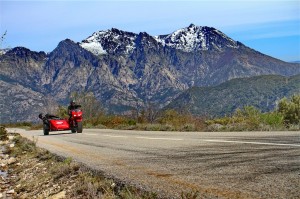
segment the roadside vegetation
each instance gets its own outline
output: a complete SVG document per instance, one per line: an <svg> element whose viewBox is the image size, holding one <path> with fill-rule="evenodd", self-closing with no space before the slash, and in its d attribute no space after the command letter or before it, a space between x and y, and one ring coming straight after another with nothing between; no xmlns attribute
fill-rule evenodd
<svg viewBox="0 0 300 199"><path fill-rule="evenodd" d="M0 132L1 139L0 144L1 148L0 155L0 178L3 183L0 183L0 198L87 198L99 198L110 199L114 198L127 199L139 199L137 198L152 199L157 198L157 194L140 189L106 178L98 172L90 169L86 166L75 161L71 158L64 158L51 153L44 149L37 147L38 139L29 140L17 134L8 133L4 127L1 127Z"/></svg>
<svg viewBox="0 0 300 199"><path fill-rule="evenodd" d="M237 109L233 115L229 117L226 117L209 120L206 121L207 126L208 130L215 131L265 131L288 130L300 130L300 95L295 95L289 100L286 97L279 101L277 109L271 112L263 113L258 109L252 106L246 106L242 109Z"/></svg>
<svg viewBox="0 0 300 199"><path fill-rule="evenodd" d="M186 111L182 111L180 112L173 109L165 110L157 110L153 104L143 109L140 107L133 108L127 115L112 115L106 114L99 101L90 93L73 93L71 98L75 98L78 104L81 104L84 112L84 118L83 122L84 128L106 128L132 130L161 131L270 131L293 130L300 130L300 94L291 96L291 99L284 98L279 101L275 110L268 112L261 112L259 109L252 106L246 106L242 108L238 108L232 115L216 118L201 117L193 115ZM31 129L42 129L42 124L35 125L27 122L21 122L23 123L11 124L6 124L5 127L23 127ZM67 107L59 106L55 114L62 118L68 118Z"/></svg>

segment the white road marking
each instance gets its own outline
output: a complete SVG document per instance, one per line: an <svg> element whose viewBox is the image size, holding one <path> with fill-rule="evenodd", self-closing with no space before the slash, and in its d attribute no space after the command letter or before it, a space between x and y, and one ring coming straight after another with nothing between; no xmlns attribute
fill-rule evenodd
<svg viewBox="0 0 300 199"><path fill-rule="evenodd" d="M157 140L162 140L177 141L182 141L183 139L169 138L162 138L148 137L134 137L138 139L142 139Z"/></svg>
<svg viewBox="0 0 300 199"><path fill-rule="evenodd" d="M298 144L293 144L275 143L257 142L239 141L223 140L219 140L211 139L209 140L205 139L204 142L208 142L223 143L230 143L247 144L263 145L280 146L285 146L300 147L300 145ZM138 139L156 140L177 141L182 141L185 139L177 138L170 138L152 137L142 137L138 136L140 137L132 137ZM115 135L111 135L105 134L106 135L102 135L102 136L114 138L128 138L128 136ZM85 135L89 135L93 136L100 135L98 134L88 133L84 133Z"/></svg>
<svg viewBox="0 0 300 199"><path fill-rule="evenodd" d="M164 138L148 137L133 137L137 139L141 139L156 140L162 140L177 141L181 141L184 139L170 138ZM114 138L128 138L128 136L122 136L112 135L104 134L106 135L102 135L102 136ZM99 134L85 133L85 135L90 135L95 136L93 135L97 135Z"/></svg>
<svg viewBox="0 0 300 199"><path fill-rule="evenodd" d="M127 138L127 136L122 136L108 135L102 135L102 136L116 138Z"/></svg>
<svg viewBox="0 0 300 199"><path fill-rule="evenodd" d="M271 143L257 142L253 142L241 141L237 141L221 140L205 140L203 141L209 142L213 142L228 143L232 143L247 144L265 145L280 146L287 146L300 147L300 145L295 144L291 144L277 143Z"/></svg>

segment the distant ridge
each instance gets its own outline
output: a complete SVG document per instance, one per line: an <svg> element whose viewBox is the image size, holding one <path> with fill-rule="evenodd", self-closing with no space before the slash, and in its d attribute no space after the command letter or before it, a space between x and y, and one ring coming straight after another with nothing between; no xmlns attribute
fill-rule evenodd
<svg viewBox="0 0 300 199"><path fill-rule="evenodd" d="M255 77L234 79L213 87L194 87L189 89L181 94L165 108L174 109L181 111L187 111L195 115L220 116L231 114L237 109L246 106L253 106L264 112L271 111L275 109L279 100L285 97L290 97L294 94L300 94L300 75L290 77L286 77L273 75L264 75Z"/></svg>

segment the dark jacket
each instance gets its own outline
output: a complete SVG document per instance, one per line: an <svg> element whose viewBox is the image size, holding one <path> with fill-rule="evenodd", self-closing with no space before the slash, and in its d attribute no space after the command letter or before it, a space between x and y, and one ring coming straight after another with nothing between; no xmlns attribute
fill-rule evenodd
<svg viewBox="0 0 300 199"><path fill-rule="evenodd" d="M68 113L71 117L71 111L77 108L77 105L72 106L74 105L69 105L68 108Z"/></svg>

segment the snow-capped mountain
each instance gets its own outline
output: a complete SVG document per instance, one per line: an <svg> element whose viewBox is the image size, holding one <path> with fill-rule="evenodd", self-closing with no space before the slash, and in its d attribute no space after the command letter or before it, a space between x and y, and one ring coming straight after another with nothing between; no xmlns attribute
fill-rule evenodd
<svg viewBox="0 0 300 199"><path fill-rule="evenodd" d="M124 31L119 30L115 28L105 31L100 31L96 32L91 36L81 42L80 45L82 47L96 55L107 54L107 53L111 54L120 53L130 54L133 50L135 48L135 44L134 42L137 36L136 34Z"/></svg>
<svg viewBox="0 0 300 199"><path fill-rule="evenodd" d="M185 52L190 52L202 50L210 50L214 48L217 49L221 49L225 47L238 48L237 42L236 42L228 37L220 31L219 31L214 28L209 27L205 26L196 26L193 24L185 28L180 29L168 35L156 36L157 41L161 43L164 46L168 46L177 49L182 50Z"/></svg>
<svg viewBox="0 0 300 199"><path fill-rule="evenodd" d="M172 33L167 35L152 36L148 35L154 40L163 47L167 46L174 49L181 50L185 52L190 52L204 50L210 50L214 49L221 50L226 47L233 48L238 48L237 42L231 39L224 34L220 31L210 27L204 26L198 26L191 24L190 26L177 30ZM107 54L105 53L114 54L119 53L128 55L132 53L136 47L137 40L138 34L127 32L113 28L106 31L100 31L96 32L91 36L81 42L80 44L82 47L96 55Z"/></svg>
<svg viewBox="0 0 300 199"><path fill-rule="evenodd" d="M214 85L218 85L231 79L271 74L290 76L300 74L300 64L292 63L287 63L263 54L229 38L219 30L204 26L196 26L192 24L188 27L180 29L168 35L152 36L145 32L137 34L120 30L113 28L109 30L96 32L86 39L79 43L67 39L60 42L51 53L33 52L26 48L17 47L0 56L0 102L3 106L3 113L0 120L5 121L16 121L25 116L30 120L36 117L37 113L52 104L52 101L62 104L67 102L71 92L92 92L110 112L124 113L133 109L133 107L140 109L150 105L158 108L162 108L171 102L181 93L187 89L197 86L202 87ZM10 110L18 110L18 115L14 113Z"/></svg>

